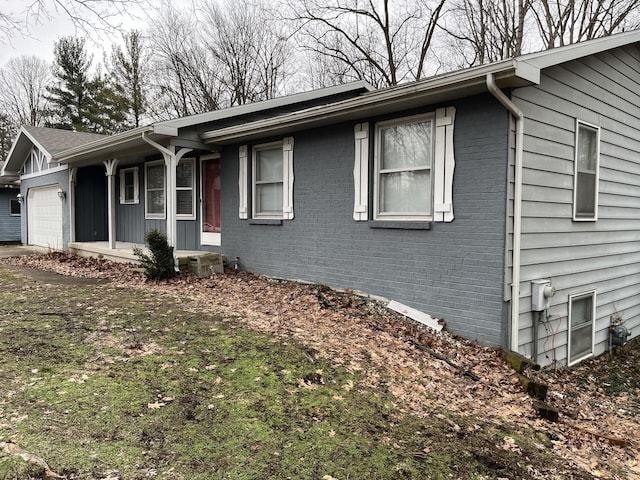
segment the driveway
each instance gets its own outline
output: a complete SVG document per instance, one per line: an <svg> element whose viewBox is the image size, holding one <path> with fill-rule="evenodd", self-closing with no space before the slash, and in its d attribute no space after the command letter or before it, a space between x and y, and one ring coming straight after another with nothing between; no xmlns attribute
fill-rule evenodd
<svg viewBox="0 0 640 480"><path fill-rule="evenodd" d="M34 280L42 283L53 284L76 285L88 285L106 283L110 281L106 279L77 277L62 275L51 272L23 266L7 265L0 265L0 268L8 269L20 272ZM40 253L45 253L49 250L41 247L28 246L12 244L0 244L0 259L10 257L30 255Z"/></svg>

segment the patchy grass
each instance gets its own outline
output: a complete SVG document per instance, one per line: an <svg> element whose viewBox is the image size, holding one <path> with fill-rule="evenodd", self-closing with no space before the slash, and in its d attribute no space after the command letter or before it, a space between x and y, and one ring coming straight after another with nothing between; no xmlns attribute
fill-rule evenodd
<svg viewBox="0 0 640 480"><path fill-rule="evenodd" d="M233 319L192 313L186 300L107 285L51 285L37 282L0 268L0 442L10 442L46 461L51 470L68 479L132 479L155 478L178 479L403 479L592 478L553 454L550 439L524 426L492 419L456 415L436 408L425 418L400 413L381 373L379 386L371 389L362 380L366 371L375 367L363 361L362 369L334 366L309 347L244 328ZM44 468L0 452L0 479L44 478Z"/></svg>

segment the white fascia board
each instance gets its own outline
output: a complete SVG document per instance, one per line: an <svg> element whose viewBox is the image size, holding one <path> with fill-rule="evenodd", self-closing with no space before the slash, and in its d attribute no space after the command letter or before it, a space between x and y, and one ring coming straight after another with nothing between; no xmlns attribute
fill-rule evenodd
<svg viewBox="0 0 640 480"><path fill-rule="evenodd" d="M491 73L500 78L517 78L529 84L539 83L540 73L537 67L511 59L505 61L464 70L431 78L426 80L375 91L357 97L288 114L202 133L201 138L205 143L226 142L244 137L268 132L271 129L281 129L285 127L294 127L306 125L318 120L326 120L349 113L355 113L359 110L385 105L408 98L422 98L451 91L473 85L481 85L486 89L486 74Z"/></svg>
<svg viewBox="0 0 640 480"><path fill-rule="evenodd" d="M25 146L25 150L24 154L17 158L14 158L14 154L17 154L16 150L26 141L30 142L34 146L35 146L44 153L48 163L51 161L51 156L27 130L23 127L21 127L16 137L6 158L2 171L2 176L15 176L22 167L31 148ZM11 170L6 169L10 166Z"/></svg>
<svg viewBox="0 0 640 480"><path fill-rule="evenodd" d="M166 136L170 136L174 137L178 136L178 127L173 126L161 123L157 124L151 125L153 133Z"/></svg>

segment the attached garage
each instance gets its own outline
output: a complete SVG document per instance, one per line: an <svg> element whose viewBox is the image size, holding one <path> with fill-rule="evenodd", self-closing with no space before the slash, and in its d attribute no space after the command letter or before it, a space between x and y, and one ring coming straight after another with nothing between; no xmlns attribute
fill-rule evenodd
<svg viewBox="0 0 640 480"><path fill-rule="evenodd" d="M59 250L63 248L63 203L58 196L58 190L59 186L57 184L49 186L33 188L29 189L27 197L27 228L28 244L46 247L52 249Z"/></svg>

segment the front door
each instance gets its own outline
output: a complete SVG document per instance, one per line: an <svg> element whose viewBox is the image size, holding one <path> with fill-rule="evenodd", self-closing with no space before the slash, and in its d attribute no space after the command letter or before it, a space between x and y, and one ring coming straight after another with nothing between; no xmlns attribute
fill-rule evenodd
<svg viewBox="0 0 640 480"><path fill-rule="evenodd" d="M201 159L201 244L219 246L221 245L221 214L220 191L221 184L220 171L220 157L205 157Z"/></svg>

